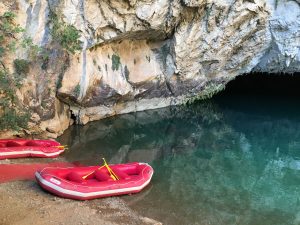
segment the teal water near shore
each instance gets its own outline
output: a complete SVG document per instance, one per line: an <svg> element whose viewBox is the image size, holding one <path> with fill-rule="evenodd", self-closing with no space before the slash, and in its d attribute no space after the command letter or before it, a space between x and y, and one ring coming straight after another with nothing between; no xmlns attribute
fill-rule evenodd
<svg viewBox="0 0 300 225"><path fill-rule="evenodd" d="M221 96L214 99L193 105L167 108L123 115L91 123L85 126L75 126L71 128L60 138L61 142L70 146L70 150L64 155L69 162L78 161L86 165L102 164L101 158L105 157L111 163L120 163L132 161L142 161L150 163L156 171L151 184L139 194L122 197L128 204L132 208L142 215L161 221L165 224L174 225L193 224L230 225L234 224L245 225L277 225L300 224L300 101L296 98L291 98L247 96Z"/></svg>

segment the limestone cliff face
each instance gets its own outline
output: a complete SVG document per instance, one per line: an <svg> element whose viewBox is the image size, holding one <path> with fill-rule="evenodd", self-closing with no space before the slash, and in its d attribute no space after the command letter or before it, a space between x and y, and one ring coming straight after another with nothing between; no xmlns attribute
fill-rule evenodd
<svg viewBox="0 0 300 225"><path fill-rule="evenodd" d="M255 71L270 72L276 73L281 72L289 73L300 72L300 47L300 1L298 0L294 1L283 2L279 4L273 12L269 20L269 28L271 37L271 41L265 54L263 58L260 59L260 63L254 68Z"/></svg>
<svg viewBox="0 0 300 225"><path fill-rule="evenodd" d="M201 98L211 95L223 88L226 83L241 74L253 71L276 72L300 72L300 6L298 1L248 0L145 0L141 1L131 0L15 0L0 2L0 12L11 10L18 14L17 22L26 29L27 35L32 37L35 43L50 52L47 62L37 61L31 65L30 74L26 79L25 84L19 93L24 103L32 110L33 115L28 132L50 132L54 136L59 134L71 124L73 119L78 123L82 124L112 115L162 107L183 103L190 99ZM83 50L72 55L59 48L49 31L52 25L50 12L57 14L66 24L72 25L80 32ZM26 58L26 52L19 51L18 55Z"/></svg>

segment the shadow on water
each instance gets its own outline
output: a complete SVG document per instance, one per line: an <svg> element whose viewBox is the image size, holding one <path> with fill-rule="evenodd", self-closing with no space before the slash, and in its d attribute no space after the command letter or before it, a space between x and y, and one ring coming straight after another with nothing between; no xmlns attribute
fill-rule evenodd
<svg viewBox="0 0 300 225"><path fill-rule="evenodd" d="M70 150L65 156L69 162L78 161L84 164L97 164L101 162L101 158L105 157L112 163L135 161L143 161L148 162L154 167L155 173L150 186L140 194L122 197L134 209L145 216L154 218L170 225L183 224L198 224L227 225L236 224L263 225L300 224L300 118L299 101L296 94L281 95L271 94L270 90L266 88L267 93L260 90L251 95L238 83L239 91L234 88L234 84L229 84L228 92L224 92L211 100L188 106L174 107L123 115L91 123L84 127L76 126L69 129L59 140L70 146Z"/></svg>

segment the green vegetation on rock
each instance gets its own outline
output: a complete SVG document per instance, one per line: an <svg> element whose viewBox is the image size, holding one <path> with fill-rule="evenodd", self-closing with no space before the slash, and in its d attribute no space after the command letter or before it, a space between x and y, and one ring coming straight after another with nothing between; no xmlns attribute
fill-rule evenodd
<svg viewBox="0 0 300 225"><path fill-rule="evenodd" d="M26 128L30 117L30 113L25 111L22 107L16 95L16 88L20 86L19 81L11 74L5 69L0 69L0 97L1 95L0 102L0 130L10 129L13 130L18 130L21 128Z"/></svg>
<svg viewBox="0 0 300 225"><path fill-rule="evenodd" d="M22 78L21 74L23 75L29 72L29 66L30 62L26 60L22 59L15 59L14 62L15 73L11 73L5 64L5 60L8 53L12 53L21 48L25 49L30 48L34 46L30 38L24 38L20 40L17 38L18 34L23 33L25 30L17 24L16 25L14 20L16 16L13 12L6 12L0 16L0 98L0 130L18 130L21 128L26 128L30 118L30 114L27 109L26 111L20 102L16 94L18 88L22 87Z"/></svg>
<svg viewBox="0 0 300 225"><path fill-rule="evenodd" d="M199 94L194 96L187 99L186 104L191 104L197 101L202 100L208 99L210 98L217 93L223 90L224 90L225 86L223 83L218 83L210 82L204 86L204 88Z"/></svg>
<svg viewBox="0 0 300 225"><path fill-rule="evenodd" d="M112 69L113 71L118 70L119 70L119 67L121 63L120 61L120 57L118 55L114 54L112 56Z"/></svg>
<svg viewBox="0 0 300 225"><path fill-rule="evenodd" d="M79 96L81 87L80 88L80 84L77 84L74 89L74 93L76 96L77 98Z"/></svg>
<svg viewBox="0 0 300 225"><path fill-rule="evenodd" d="M28 74L29 70L29 66L30 62L24 59L15 59L14 62L14 67L17 74L21 75L22 74L26 74L24 75Z"/></svg>
<svg viewBox="0 0 300 225"><path fill-rule="evenodd" d="M127 65L125 65L124 70L124 74L127 81L129 81L129 77L130 73L128 69Z"/></svg>
<svg viewBox="0 0 300 225"><path fill-rule="evenodd" d="M66 50L70 53L73 54L77 51L81 50L82 49L81 44L83 43L79 40L80 36L79 32L74 26L64 23L57 15L52 12L51 14L50 12L50 20L52 24L51 31L50 31L52 36L54 40L58 41L62 48Z"/></svg>

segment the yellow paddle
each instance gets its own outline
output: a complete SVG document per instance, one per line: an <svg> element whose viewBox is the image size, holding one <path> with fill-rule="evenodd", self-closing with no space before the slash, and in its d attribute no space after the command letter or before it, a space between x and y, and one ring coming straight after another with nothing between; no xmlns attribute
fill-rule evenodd
<svg viewBox="0 0 300 225"><path fill-rule="evenodd" d="M68 149L67 146L67 145L62 145L58 146L52 146L60 149L66 150Z"/></svg>
<svg viewBox="0 0 300 225"><path fill-rule="evenodd" d="M97 170L100 170L104 167L106 167L109 173L110 173L110 177L114 180L119 180L118 176L117 176L109 166L104 158L102 158L104 162L104 165L99 167ZM96 171L93 171L88 174L82 177L84 179L85 179L90 175L94 173Z"/></svg>
<svg viewBox="0 0 300 225"><path fill-rule="evenodd" d="M110 174L111 178L114 180L119 180L119 178L118 177L108 165L105 159L103 158L102 158L104 162L104 165L107 169Z"/></svg>

